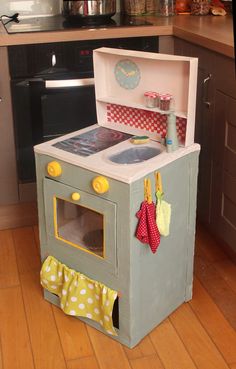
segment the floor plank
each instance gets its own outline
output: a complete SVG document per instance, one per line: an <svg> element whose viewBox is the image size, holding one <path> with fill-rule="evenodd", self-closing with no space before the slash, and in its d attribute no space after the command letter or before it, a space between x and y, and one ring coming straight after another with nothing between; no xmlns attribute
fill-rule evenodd
<svg viewBox="0 0 236 369"><path fill-rule="evenodd" d="M36 244L32 227L25 227L12 230L13 236L17 258L17 262L19 271L19 273L23 273L31 271L39 271L41 266L40 259Z"/></svg>
<svg viewBox="0 0 236 369"><path fill-rule="evenodd" d="M194 312L197 316L203 326L210 336L212 340L221 352L225 359L227 363L232 363L236 362L236 332L231 326L222 313L210 297L209 295L197 278L194 279L193 299L189 303Z"/></svg>
<svg viewBox="0 0 236 369"><path fill-rule="evenodd" d="M81 358L76 360L70 361L67 362L67 368L70 369L99 369L99 367L96 358L93 356L89 356L91 357Z"/></svg>
<svg viewBox="0 0 236 369"><path fill-rule="evenodd" d="M86 329L85 324L78 319L74 317L69 316L65 314L58 308L54 306L53 311L57 327L60 337L64 354L66 360L71 360L93 355L93 349Z"/></svg>
<svg viewBox="0 0 236 369"><path fill-rule="evenodd" d="M1 339L0 341L0 369L3 369L3 357L2 350Z"/></svg>
<svg viewBox="0 0 236 369"><path fill-rule="evenodd" d="M99 331L89 326L87 326L88 331L94 350L97 360L101 369L130 369L129 361L126 356L122 345Z"/></svg>
<svg viewBox="0 0 236 369"><path fill-rule="evenodd" d="M236 307L236 295L225 281L219 274L213 265L201 256L195 256L195 274L200 281L208 292L209 294L220 309L233 328L236 329L236 313L235 315Z"/></svg>
<svg viewBox="0 0 236 369"><path fill-rule="evenodd" d="M174 328L168 319L163 322L150 333L150 337L161 360L163 364L165 369L195 369L197 368L178 335Z"/></svg>
<svg viewBox="0 0 236 369"><path fill-rule="evenodd" d="M9 230L10 231L0 231L0 288L4 288L19 285L19 280L18 271L15 252L12 234L13 233Z"/></svg>
<svg viewBox="0 0 236 369"><path fill-rule="evenodd" d="M21 291L20 287L11 287L13 288L0 289L0 323L1 341L3 368L6 369L34 369L33 357L31 349L30 340L24 308Z"/></svg>
<svg viewBox="0 0 236 369"><path fill-rule="evenodd" d="M224 360L221 354L217 349L197 318L187 303L180 306L170 317L171 321L182 340L187 350L190 354L198 369L228 369L228 366Z"/></svg>
<svg viewBox="0 0 236 369"><path fill-rule="evenodd" d="M215 268L218 272L219 274L225 281L234 292L236 295L236 266L233 262L228 259L224 260L223 260L216 262L213 264Z"/></svg>
<svg viewBox="0 0 236 369"><path fill-rule="evenodd" d="M130 362L132 369L164 369L164 368L160 360L157 355L151 355L153 356L144 357L130 360Z"/></svg>
<svg viewBox="0 0 236 369"><path fill-rule="evenodd" d="M137 346L132 349L131 349L124 347L128 359L135 359L147 356L154 355L156 352L154 347L149 337L150 336L146 336Z"/></svg>
<svg viewBox="0 0 236 369"><path fill-rule="evenodd" d="M35 363L35 369L66 369L66 365L57 329L52 311L51 304L43 299L42 290L40 286L38 273L34 272L22 274L20 277L23 293L23 297L26 311L32 347Z"/></svg>

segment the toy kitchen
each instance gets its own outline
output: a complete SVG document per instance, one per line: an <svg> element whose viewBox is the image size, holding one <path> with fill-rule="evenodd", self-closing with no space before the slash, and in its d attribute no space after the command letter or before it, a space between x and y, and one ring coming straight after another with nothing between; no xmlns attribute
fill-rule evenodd
<svg viewBox="0 0 236 369"><path fill-rule="evenodd" d="M94 64L96 105L98 122L90 126L35 146L40 239L42 264L41 279L45 299L61 308L66 314L75 316L112 338L131 348L180 305L192 298L193 263L195 235L196 195L198 167L199 145L194 143L194 133L197 77L197 59L193 58L108 48L94 50Z"/></svg>

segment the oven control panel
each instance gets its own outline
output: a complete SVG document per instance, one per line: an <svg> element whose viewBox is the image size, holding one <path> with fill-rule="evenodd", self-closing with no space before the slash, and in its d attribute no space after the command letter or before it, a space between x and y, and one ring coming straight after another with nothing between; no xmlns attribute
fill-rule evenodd
<svg viewBox="0 0 236 369"><path fill-rule="evenodd" d="M60 164L56 161L52 161L48 163L47 168L47 173L52 177L57 177L61 176L62 172L62 169Z"/></svg>
<svg viewBox="0 0 236 369"><path fill-rule="evenodd" d="M106 177L100 176L96 176L92 181L92 186L94 190L96 193L101 194L106 193L109 189L109 183Z"/></svg>
<svg viewBox="0 0 236 369"><path fill-rule="evenodd" d="M92 179L91 184L94 191L98 194L103 194L107 192L108 192L110 186L107 178L103 176L97 176ZM50 177L56 178L61 176L62 174L62 168L60 163L56 161L52 161L47 164L47 165L46 169L47 173ZM79 193L73 193L71 197L75 201L79 201L80 197Z"/></svg>

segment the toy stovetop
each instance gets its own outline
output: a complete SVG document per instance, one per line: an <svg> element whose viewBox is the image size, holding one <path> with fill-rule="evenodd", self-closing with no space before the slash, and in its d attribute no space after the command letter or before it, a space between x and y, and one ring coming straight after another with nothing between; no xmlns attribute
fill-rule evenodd
<svg viewBox="0 0 236 369"><path fill-rule="evenodd" d="M132 144L129 138L99 151L88 156L79 155L71 150L65 150L60 148L63 144L63 142L72 142L83 134L85 138L91 130L92 136L94 135L94 130L101 127L97 124L91 126L66 135L62 137L58 137L52 140L35 146L34 149L35 153L47 155L55 159L60 160L109 177L127 183L131 183L151 172L156 170L192 152L201 150L199 144L194 144L186 148L182 147L172 153L167 153L165 147L158 142L151 140L149 142L142 145L136 145ZM133 156L133 150L141 149L150 149L154 156L145 160L124 164L113 161L113 158L117 159L117 156L128 153L128 157ZM117 130L117 137L120 132ZM123 139L125 137L122 133Z"/></svg>
<svg viewBox="0 0 236 369"><path fill-rule="evenodd" d="M56 143L53 146L59 149L78 155L85 157L95 154L117 144L126 140L133 136L130 134L103 127L101 126L85 132L63 140Z"/></svg>

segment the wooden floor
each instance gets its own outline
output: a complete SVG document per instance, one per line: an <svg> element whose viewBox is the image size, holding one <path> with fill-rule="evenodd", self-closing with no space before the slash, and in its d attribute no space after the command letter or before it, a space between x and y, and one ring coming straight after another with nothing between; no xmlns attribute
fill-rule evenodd
<svg viewBox="0 0 236 369"><path fill-rule="evenodd" d="M179 308L167 319L150 333L138 346L131 350L126 348L99 332L76 319L65 315L57 308L43 300L41 288L39 284L39 273L40 265L37 227L24 227L19 229L0 231L0 369L199 369L236 369L236 265L231 262L222 250L200 226L197 232L195 263L194 294L192 301L184 304Z"/></svg>

